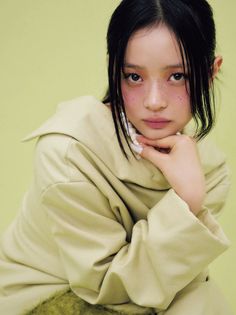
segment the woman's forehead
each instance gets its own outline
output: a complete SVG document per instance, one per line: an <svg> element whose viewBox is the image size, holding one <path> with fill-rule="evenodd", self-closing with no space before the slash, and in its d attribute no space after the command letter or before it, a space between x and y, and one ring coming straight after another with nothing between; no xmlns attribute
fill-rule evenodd
<svg viewBox="0 0 236 315"><path fill-rule="evenodd" d="M178 67L182 67L182 58L178 42L174 34L165 24L160 24L156 26L151 28L144 28L137 31L132 36L129 40L126 48L124 64L127 66L135 65L141 68L148 64L153 60L159 61L160 66L165 68Z"/></svg>

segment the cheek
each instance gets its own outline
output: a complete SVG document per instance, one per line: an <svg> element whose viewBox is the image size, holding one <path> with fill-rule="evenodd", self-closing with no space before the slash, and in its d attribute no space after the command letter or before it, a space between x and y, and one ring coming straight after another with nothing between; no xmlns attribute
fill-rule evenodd
<svg viewBox="0 0 236 315"><path fill-rule="evenodd" d="M190 119L192 117L190 101L189 96L187 93L183 93L176 96L176 105L177 103L176 109L177 111L182 113L183 119L184 117Z"/></svg>
<svg viewBox="0 0 236 315"><path fill-rule="evenodd" d="M182 106L187 109L191 110L190 101L189 95L186 93L180 95L178 95L177 98L179 105Z"/></svg>
<svg viewBox="0 0 236 315"><path fill-rule="evenodd" d="M190 117L190 119L192 115L191 112L190 99L186 89L184 89L180 91L172 91L174 92L169 94L170 99L169 99L173 105L172 108L176 113L176 114L181 113L182 116L183 114L183 117Z"/></svg>
<svg viewBox="0 0 236 315"><path fill-rule="evenodd" d="M137 106L140 101L141 93L140 94L140 89L136 88L134 88L136 89L128 87L124 82L123 84L121 84L122 95L124 100L124 103L126 107L130 107Z"/></svg>
<svg viewBox="0 0 236 315"><path fill-rule="evenodd" d="M186 108L189 108L190 110L190 101L189 96L186 90L184 90L174 95L173 96L174 100L175 98L175 103L179 106Z"/></svg>
<svg viewBox="0 0 236 315"><path fill-rule="evenodd" d="M184 103L188 103L189 101L189 96L185 88L182 90L178 93L177 93L176 97L179 102Z"/></svg>
<svg viewBox="0 0 236 315"><path fill-rule="evenodd" d="M177 101L181 103L183 103L184 100L183 96L179 95L177 97Z"/></svg>
<svg viewBox="0 0 236 315"><path fill-rule="evenodd" d="M190 109L190 105L189 98L187 95L177 95L176 98L176 103L181 110L181 108L187 111L191 110Z"/></svg>

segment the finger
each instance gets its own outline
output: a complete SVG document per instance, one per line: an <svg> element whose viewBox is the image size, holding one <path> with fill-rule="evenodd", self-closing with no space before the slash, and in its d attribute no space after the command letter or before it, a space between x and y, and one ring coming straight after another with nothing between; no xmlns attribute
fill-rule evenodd
<svg viewBox="0 0 236 315"><path fill-rule="evenodd" d="M156 140L156 145L160 148L167 148L172 149L176 144L179 140L180 139L179 137L181 136L177 135L171 135L173 136L169 136L161 139Z"/></svg>
<svg viewBox="0 0 236 315"><path fill-rule="evenodd" d="M145 137L141 136L139 136L137 137L137 141L142 144L144 144L155 147L160 148L169 148L171 149L176 143L179 139L180 136L178 135L173 135L160 139L149 139Z"/></svg>
<svg viewBox="0 0 236 315"><path fill-rule="evenodd" d="M140 143L149 145L147 144L150 143L152 140L145 137L141 135L136 135L136 140Z"/></svg>
<svg viewBox="0 0 236 315"><path fill-rule="evenodd" d="M140 154L141 157L148 160L154 164L155 165L159 167L161 166L163 159L165 159L166 154L158 151L153 147L151 146L144 146L143 149Z"/></svg>
<svg viewBox="0 0 236 315"><path fill-rule="evenodd" d="M150 139L143 136L138 135L136 138L139 143L145 145L155 146L155 145L157 141L157 140Z"/></svg>

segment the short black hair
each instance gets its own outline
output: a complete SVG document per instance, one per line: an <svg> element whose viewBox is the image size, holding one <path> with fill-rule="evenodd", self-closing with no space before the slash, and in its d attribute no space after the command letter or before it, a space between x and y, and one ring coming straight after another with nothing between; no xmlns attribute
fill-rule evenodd
<svg viewBox="0 0 236 315"><path fill-rule="evenodd" d="M174 34L178 43L181 54L185 72L187 72L189 85L189 91L192 116L196 123L196 132L195 137L199 140L209 133L213 126L215 121L215 109L214 86L211 80L213 73L213 66L215 57L216 35L215 26L212 9L207 0L123 0L115 10L111 17L107 34L108 74L109 83L107 92L103 100L104 103L110 103L116 132L119 143L123 153L127 156L123 146L121 132L123 134L127 143L129 144L124 118L122 118L122 112L125 113L124 104L121 89L121 78L126 48L130 37L137 31L141 29L154 26L162 23L168 27L170 31Z"/></svg>

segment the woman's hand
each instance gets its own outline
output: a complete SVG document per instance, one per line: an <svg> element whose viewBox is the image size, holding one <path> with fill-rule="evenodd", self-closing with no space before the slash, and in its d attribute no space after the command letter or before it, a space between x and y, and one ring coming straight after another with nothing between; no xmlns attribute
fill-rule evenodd
<svg viewBox="0 0 236 315"><path fill-rule="evenodd" d="M199 158L195 140L188 136L184 135L175 135L157 140L151 140L141 136L137 137L138 142L143 145L143 149L140 155L144 158L150 161L157 167L160 169L176 193L188 204L192 212L193 212L196 216L201 209L205 194L205 180Z"/></svg>

